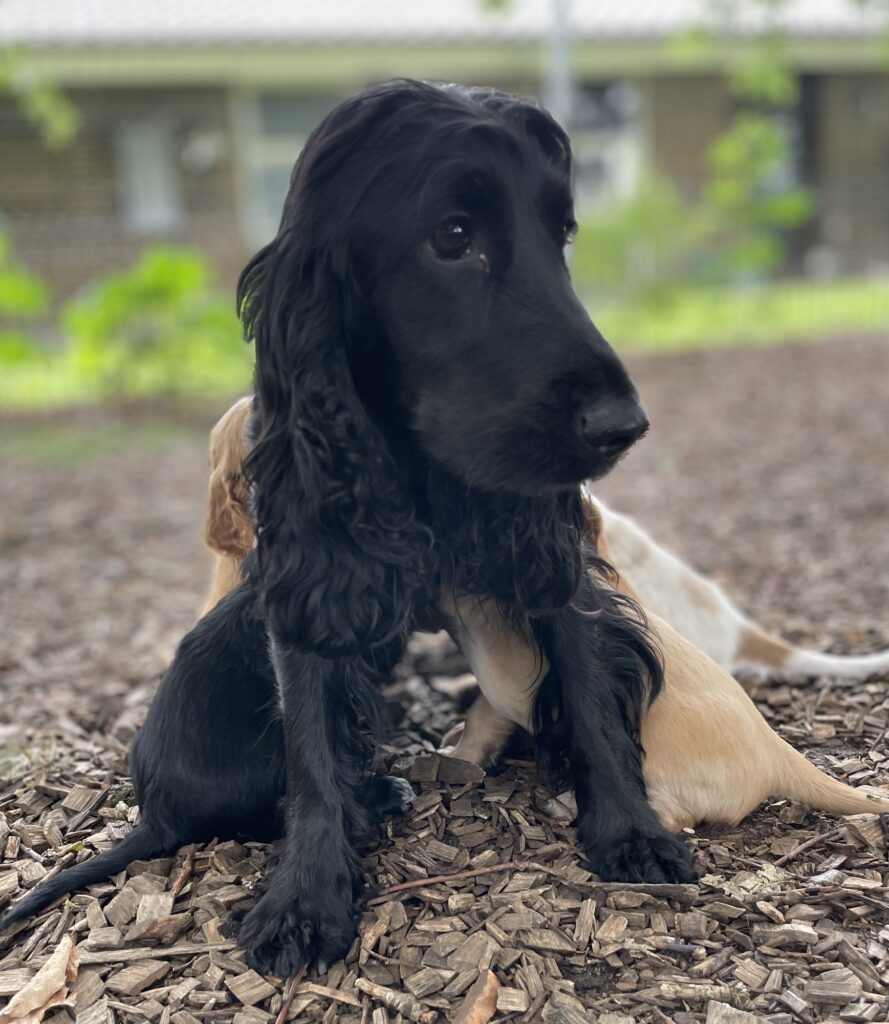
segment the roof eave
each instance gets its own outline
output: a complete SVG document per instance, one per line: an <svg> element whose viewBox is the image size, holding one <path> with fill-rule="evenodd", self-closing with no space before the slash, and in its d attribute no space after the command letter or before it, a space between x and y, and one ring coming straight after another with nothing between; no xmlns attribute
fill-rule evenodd
<svg viewBox="0 0 889 1024"><path fill-rule="evenodd" d="M369 81L402 75L435 79L445 78L472 81L526 81L540 78L547 58L546 45L536 38L489 42L332 43L322 42L179 45L135 45L31 48L22 52L23 67L66 87L218 85L355 88ZM713 73L724 70L748 45L743 39L712 45L692 54L662 38L633 37L576 41L573 48L575 70L583 77L647 77L664 75ZM879 37L812 37L791 39L787 50L794 67L813 72L887 70L886 43Z"/></svg>

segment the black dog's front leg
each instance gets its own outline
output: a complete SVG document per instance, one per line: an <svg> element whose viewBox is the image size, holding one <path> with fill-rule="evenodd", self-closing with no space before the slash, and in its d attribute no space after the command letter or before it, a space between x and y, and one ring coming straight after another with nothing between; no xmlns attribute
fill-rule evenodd
<svg viewBox="0 0 889 1024"><path fill-rule="evenodd" d="M359 863L353 844L353 831L369 826L374 807L385 809L384 794L377 792L386 780L375 780L368 790L365 775L367 748L359 729L353 702L356 691L373 686L373 669L362 660L326 659L273 644L273 660L280 693L284 723L286 762L286 837L282 858L271 878L266 892L245 919L238 938L252 967L261 972L287 976L305 962L331 963L346 954L355 934L354 906L360 880Z"/></svg>
<svg viewBox="0 0 889 1024"><path fill-rule="evenodd" d="M696 878L686 844L662 826L647 800L641 766L642 753L634 734L642 709L645 688L638 646L647 642L636 621L608 595L603 602L592 579L586 573L572 605L540 620L537 630L553 671L553 683L558 687L561 704L559 729L563 731L576 795L578 837L591 866L604 881L651 882L685 882ZM541 737L545 743L546 724L544 720Z"/></svg>

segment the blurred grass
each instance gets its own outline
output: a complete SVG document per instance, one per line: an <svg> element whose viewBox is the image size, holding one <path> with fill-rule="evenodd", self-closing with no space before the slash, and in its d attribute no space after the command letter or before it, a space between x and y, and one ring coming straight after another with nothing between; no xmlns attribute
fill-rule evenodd
<svg viewBox="0 0 889 1024"><path fill-rule="evenodd" d="M738 345L764 345L789 341L818 341L833 337L889 334L889 277L825 282L789 282L739 288L678 287L638 304L627 303L617 307L590 308L594 321L610 343L619 349L666 353Z"/></svg>
<svg viewBox="0 0 889 1024"><path fill-rule="evenodd" d="M18 411L119 403L166 393L160 386L155 386L156 376L147 364L143 373L138 370L128 375L125 386L116 394L103 380L93 378L78 371L68 359L60 357L4 367L0 380L0 410ZM212 367L212 376L206 373L190 378L185 370L179 384L177 395L180 402L189 396L224 399L250 390L252 378L250 364L246 361L241 365L219 363Z"/></svg>

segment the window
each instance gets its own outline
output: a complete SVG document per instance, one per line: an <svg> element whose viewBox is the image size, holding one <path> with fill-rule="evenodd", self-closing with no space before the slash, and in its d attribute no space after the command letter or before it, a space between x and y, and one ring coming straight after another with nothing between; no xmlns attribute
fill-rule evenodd
<svg viewBox="0 0 889 1024"><path fill-rule="evenodd" d="M246 169L247 180L248 230L253 244L263 244L276 234L294 163L309 134L338 101L336 97L284 92L263 92L255 95L248 106Z"/></svg>
<svg viewBox="0 0 889 1024"><path fill-rule="evenodd" d="M142 119L119 126L116 142L119 190L125 224L133 231L148 234L169 232L182 222L183 210L176 156L176 141L173 126L161 120Z"/></svg>
<svg viewBox="0 0 889 1024"><path fill-rule="evenodd" d="M576 197L578 208L599 209L618 199L632 195L639 181L642 162L642 150L640 124L640 100L638 89L629 82L615 82L582 86L575 96L572 142L574 152Z"/></svg>

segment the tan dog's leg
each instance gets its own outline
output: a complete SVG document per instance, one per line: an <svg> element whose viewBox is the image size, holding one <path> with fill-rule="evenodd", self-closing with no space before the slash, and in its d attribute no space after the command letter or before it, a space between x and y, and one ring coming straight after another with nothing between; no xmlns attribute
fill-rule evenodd
<svg viewBox="0 0 889 1024"><path fill-rule="evenodd" d="M461 738L457 744L445 751L483 766L496 762L516 725L533 734L533 711L538 688L549 669L549 664L531 637L519 635L503 622L495 606L473 598L453 598L445 593L442 598L442 608L451 621L451 632L466 656L482 692L467 714ZM595 543L606 561L609 553L601 535L601 518L594 503L586 499L589 539Z"/></svg>
<svg viewBox="0 0 889 1024"><path fill-rule="evenodd" d="M497 762L506 744L516 728L515 723L495 710L482 692L481 692L466 714L465 722L451 730L445 738L441 753L485 767ZM454 745L447 745L450 740Z"/></svg>

